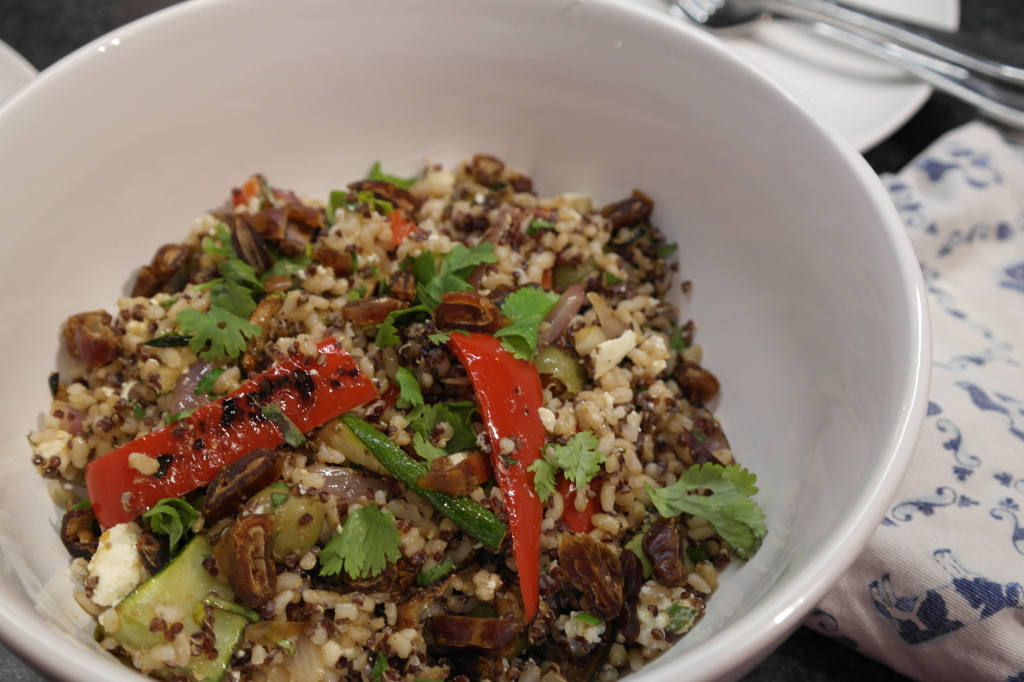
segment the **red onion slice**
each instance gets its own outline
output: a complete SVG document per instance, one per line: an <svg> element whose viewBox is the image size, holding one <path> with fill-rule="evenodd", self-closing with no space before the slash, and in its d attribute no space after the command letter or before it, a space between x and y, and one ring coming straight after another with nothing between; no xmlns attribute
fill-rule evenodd
<svg viewBox="0 0 1024 682"><path fill-rule="evenodd" d="M591 292L587 294L587 298L593 306L596 313L602 329L607 339L615 339L622 335L627 327L618 319L601 295L595 292Z"/></svg>
<svg viewBox="0 0 1024 682"><path fill-rule="evenodd" d="M538 348L542 348L549 344L561 335L569 325L581 307L585 298L584 289L577 283L567 288L549 312L545 319L549 326L543 329L538 335Z"/></svg>
<svg viewBox="0 0 1024 682"><path fill-rule="evenodd" d="M176 414L184 410L193 410L208 403L210 399L205 395L196 395L195 389L198 384L211 368L210 364L200 360L194 364L178 378L171 396L170 409L171 414Z"/></svg>
<svg viewBox="0 0 1024 682"><path fill-rule="evenodd" d="M64 415L60 423L61 429L74 436L82 433L84 429L83 423L86 416L86 412L76 408L69 407L63 411Z"/></svg>
<svg viewBox="0 0 1024 682"><path fill-rule="evenodd" d="M377 490L383 490L387 487L381 479L373 479L364 477L355 470L348 467L343 467L324 465L315 465L306 468L308 472L323 475L325 483L321 491L336 497L342 502L349 504L356 502L360 497L366 496L369 500Z"/></svg>

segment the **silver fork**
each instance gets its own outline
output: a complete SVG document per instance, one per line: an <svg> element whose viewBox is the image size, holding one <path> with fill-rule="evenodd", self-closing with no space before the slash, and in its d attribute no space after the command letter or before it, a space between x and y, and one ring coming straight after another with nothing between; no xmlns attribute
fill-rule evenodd
<svg viewBox="0 0 1024 682"><path fill-rule="evenodd" d="M916 32L825 0L671 0L670 14L686 18L714 31L740 32L752 28L756 22L767 16L781 16L806 23L817 33L872 55L908 72L940 90L971 104L992 119L1024 130L1024 92L1016 87L1024 85L1024 70L998 61L965 53L944 40L936 31Z"/></svg>

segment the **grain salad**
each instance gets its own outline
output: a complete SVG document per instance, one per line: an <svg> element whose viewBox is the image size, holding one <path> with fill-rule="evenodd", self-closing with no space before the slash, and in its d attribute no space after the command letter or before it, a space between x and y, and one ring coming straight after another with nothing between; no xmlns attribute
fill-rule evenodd
<svg viewBox="0 0 1024 682"><path fill-rule="evenodd" d="M53 401L40 429L29 435L34 461L63 513L61 529L80 606L96 618L98 645L143 673L165 680L258 682L427 681L611 682L660 655L699 620L725 566L756 553L766 532L753 475L738 464L710 407L720 387L667 295L677 270L672 245L650 221L654 202L640 191L597 210L585 195L537 196L531 178L490 156L477 155L449 170L431 163L414 179L388 175L376 163L367 176L317 202L252 175L221 207L200 217L182 242L161 246L111 314L99 309L70 316L61 333L73 368L50 377Z"/></svg>

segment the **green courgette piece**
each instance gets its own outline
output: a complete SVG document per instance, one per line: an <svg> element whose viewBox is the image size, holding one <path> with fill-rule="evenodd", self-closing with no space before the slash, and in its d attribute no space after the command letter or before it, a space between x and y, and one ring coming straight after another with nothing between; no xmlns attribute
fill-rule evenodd
<svg viewBox="0 0 1024 682"><path fill-rule="evenodd" d="M443 492L424 489L416 484L416 480L429 472L428 467L416 461L395 444L385 435L354 414L349 413L342 416L343 421L389 473L426 500L436 509L469 534L491 549L498 549L507 531L506 526L491 512L467 497L455 497Z"/></svg>
<svg viewBox="0 0 1024 682"><path fill-rule="evenodd" d="M561 292L575 284L581 284L591 276L596 273L600 272L600 268L591 257L581 263L563 263L555 266L552 271L552 285L555 290Z"/></svg>
<svg viewBox="0 0 1024 682"><path fill-rule="evenodd" d="M294 495L286 484L274 484L253 496L248 504L253 513L268 514L274 519L274 531L271 544L274 561L283 562L290 553L302 557L318 540L323 526L325 514L324 507L316 497ZM303 517L308 517L303 523Z"/></svg>
<svg viewBox="0 0 1024 682"><path fill-rule="evenodd" d="M156 616L155 607L175 605L184 609L183 632L187 637L201 629L201 622L196 622L195 616L203 613L202 601L213 591L222 599L233 600L235 595L230 586L213 578L201 563L212 554L209 542L205 536L196 536L171 563L160 572L143 583L116 606L121 623L112 636L130 654L168 644L163 632L151 632L150 624ZM182 675L193 682L218 682L224 675L234 652L241 640L248 621L241 615L214 608L213 613L213 631L216 637L217 658L211 661L206 656L193 656L186 665L166 670L175 675Z"/></svg>
<svg viewBox="0 0 1024 682"><path fill-rule="evenodd" d="M580 359L553 345L549 345L538 351L535 361L539 374L548 375L560 381L565 388L564 396L574 396L582 390L586 379L586 374Z"/></svg>

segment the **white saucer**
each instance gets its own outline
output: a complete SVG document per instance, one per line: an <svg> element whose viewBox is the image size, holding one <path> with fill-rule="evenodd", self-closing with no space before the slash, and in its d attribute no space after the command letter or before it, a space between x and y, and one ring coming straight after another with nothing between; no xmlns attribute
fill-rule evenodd
<svg viewBox="0 0 1024 682"><path fill-rule="evenodd" d="M837 127L858 150L865 151L891 135L921 107L931 93L931 87L882 62L815 34L808 27L789 21L767 21L746 35L723 37L724 42L774 78L787 89L805 99ZM956 30L959 25L959 0L845 0L864 8L937 28ZM637 0L643 4L665 10L666 0Z"/></svg>
<svg viewBox="0 0 1024 682"><path fill-rule="evenodd" d="M0 41L0 103L30 80L37 74L37 70L23 57L6 43Z"/></svg>

